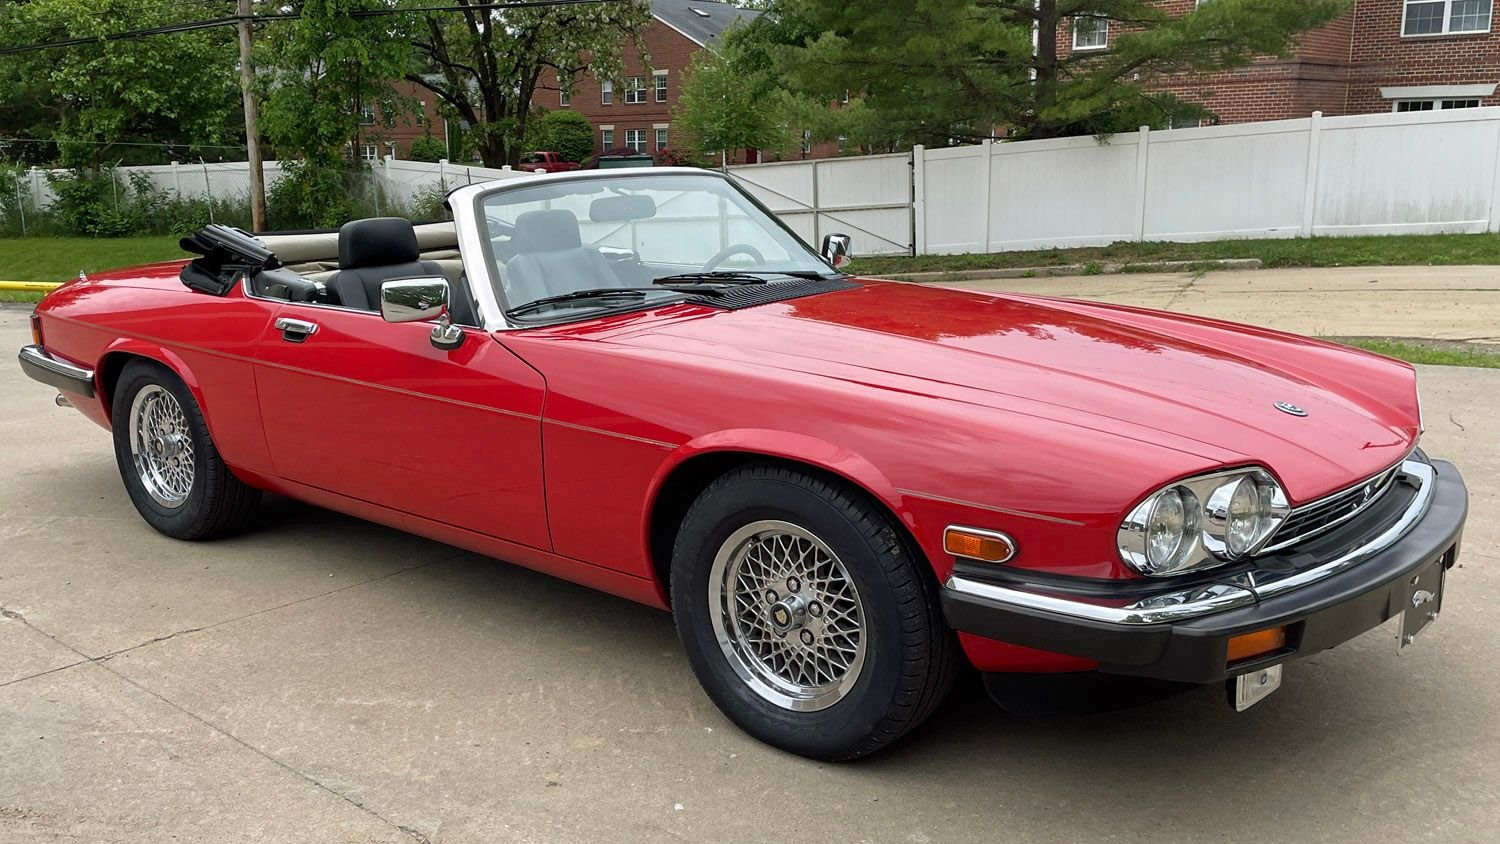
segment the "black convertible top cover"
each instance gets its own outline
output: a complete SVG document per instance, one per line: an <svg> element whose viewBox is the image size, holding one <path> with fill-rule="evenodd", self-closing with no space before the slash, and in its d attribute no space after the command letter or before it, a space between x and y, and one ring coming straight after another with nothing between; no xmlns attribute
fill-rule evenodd
<svg viewBox="0 0 1500 844"><path fill-rule="evenodd" d="M241 275L277 269L282 266L281 262L259 239L239 229L219 224L210 224L191 235L181 239L178 245L185 251L200 255L181 270L179 277L184 284L191 289L217 296L225 295Z"/></svg>

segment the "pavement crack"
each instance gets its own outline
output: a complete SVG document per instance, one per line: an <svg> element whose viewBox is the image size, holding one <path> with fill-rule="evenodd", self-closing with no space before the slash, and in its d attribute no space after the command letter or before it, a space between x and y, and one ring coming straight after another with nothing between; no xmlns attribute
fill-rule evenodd
<svg viewBox="0 0 1500 844"><path fill-rule="evenodd" d="M3 682L0 682L0 688L23 682L69 669L81 665L89 664L92 661L88 659L80 659L80 660L60 666Z"/></svg>

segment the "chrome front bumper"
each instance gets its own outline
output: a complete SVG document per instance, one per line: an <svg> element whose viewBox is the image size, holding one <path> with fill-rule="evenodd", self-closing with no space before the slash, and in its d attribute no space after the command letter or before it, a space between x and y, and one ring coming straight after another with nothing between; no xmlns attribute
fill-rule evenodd
<svg viewBox="0 0 1500 844"><path fill-rule="evenodd" d="M1234 635L1274 625L1294 626L1293 650L1278 654L1278 661L1337 644L1398 614L1409 576L1434 564L1453 565L1467 514L1467 492L1455 466L1413 458L1402 463L1400 482L1410 486L1409 498L1392 501L1385 528L1349 529L1361 538L1323 560L1303 559L1227 575L1180 590L1131 598L1072 595L1036 582L985 582L980 575L950 577L942 590L943 607L951 625L958 630L1042 650L1098 660L1102 670L1206 683L1226 677L1225 642Z"/></svg>
<svg viewBox="0 0 1500 844"><path fill-rule="evenodd" d="M18 357L23 372L33 379L61 390L92 399L96 395L94 370L78 366L54 356L38 345L26 345L20 351Z"/></svg>

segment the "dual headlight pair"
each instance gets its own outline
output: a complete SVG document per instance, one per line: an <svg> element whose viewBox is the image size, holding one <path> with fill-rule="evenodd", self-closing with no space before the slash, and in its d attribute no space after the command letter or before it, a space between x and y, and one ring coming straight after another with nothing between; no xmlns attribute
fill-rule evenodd
<svg viewBox="0 0 1500 844"><path fill-rule="evenodd" d="M1171 575L1215 566L1246 558L1261 548L1291 512L1284 492L1269 472L1256 466L1182 480L1151 494L1130 512L1121 525L1117 535L1120 558L1141 573L1152 576Z"/></svg>

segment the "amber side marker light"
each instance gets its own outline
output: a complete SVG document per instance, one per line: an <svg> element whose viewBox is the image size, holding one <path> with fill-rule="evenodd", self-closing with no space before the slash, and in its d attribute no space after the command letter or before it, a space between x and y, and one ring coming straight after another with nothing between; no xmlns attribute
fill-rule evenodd
<svg viewBox="0 0 1500 844"><path fill-rule="evenodd" d="M992 563L1004 563L1013 558L1017 551L1015 542L1008 535L998 532L958 526L949 526L944 533L944 547L947 553L958 557Z"/></svg>
<svg viewBox="0 0 1500 844"><path fill-rule="evenodd" d="M1226 663L1232 663L1279 650L1286 645L1286 627L1276 627L1231 637L1228 642Z"/></svg>
<svg viewBox="0 0 1500 844"><path fill-rule="evenodd" d="M37 346L43 346L43 341L40 316L34 312L30 316L30 324L33 344Z"/></svg>

